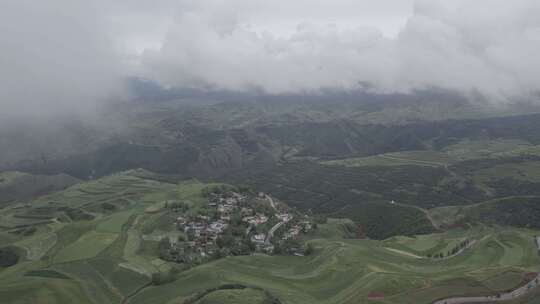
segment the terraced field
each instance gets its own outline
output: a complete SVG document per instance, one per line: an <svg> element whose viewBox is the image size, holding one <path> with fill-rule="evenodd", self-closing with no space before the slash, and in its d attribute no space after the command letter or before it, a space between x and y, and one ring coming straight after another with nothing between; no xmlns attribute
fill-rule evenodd
<svg viewBox="0 0 540 304"><path fill-rule="evenodd" d="M500 231L494 228L478 227L471 230L458 230L443 234L436 234L404 239L397 238L384 241L333 239L311 239L316 248L316 254L309 257L256 256L227 258L181 273L176 281L168 285L149 288L133 299L133 303L148 303L152 298L162 303L172 299L184 299L196 292L222 284L231 283L261 286L285 303L370 303L369 295L375 292L385 296L379 303L429 303L435 299L453 295L487 294L508 289L520 284L524 272L540 270L539 260L533 240L534 231L520 230ZM453 238L460 239L465 237L479 237L477 243L461 254L450 259L440 260L414 257L413 254L424 252L452 244ZM398 251L387 250L388 248L402 248Z"/></svg>
<svg viewBox="0 0 540 304"><path fill-rule="evenodd" d="M198 304L258 304L270 303L268 298L263 291L247 288L246 289L236 290L221 290L215 291L205 296L196 302Z"/></svg>
<svg viewBox="0 0 540 304"><path fill-rule="evenodd" d="M340 165L350 167L375 166L392 166L415 165L433 167L447 166L461 161L474 159L489 158L508 157L524 155L540 155L540 147L521 140L510 140L506 139L488 140L475 140L465 139L451 145L447 146L440 150L427 150L411 151L388 153L371 156L324 161L321 163L329 165Z"/></svg>
<svg viewBox="0 0 540 304"><path fill-rule="evenodd" d="M3 209L0 214L4 217L20 214L36 214L36 210L42 210L50 219L51 223L37 226L36 230L26 235L28 227L18 228L4 228L0 233L3 244L13 244L26 253L16 265L0 270L0 299L6 303L176 303L191 301L197 296L195 303L267 303L274 300L284 303L372 303L371 298L377 295L379 303L427 304L439 298L461 295L493 294L519 285L524 273L540 271L540 260L533 238L540 231L495 226L475 225L427 235L389 238L383 241L351 239L343 227L354 225L350 219L331 219L305 238L316 249L310 256L269 256L260 254L224 258L186 270L178 270L178 265L160 260L150 248L158 243L153 239L166 232L169 226L165 212L159 208L149 211L148 207L158 206L165 200L183 200L196 210L205 201L201 191L208 185L193 181L171 184L140 178L133 171L74 186L64 191L40 198L25 207ZM442 259L429 258L428 254L445 253L464 240L475 240L474 244L453 257ZM161 285L151 285L152 276L158 273L171 274L175 281ZM61 214L58 210L71 214L73 208L93 216L82 219L74 219ZM228 284L246 287L242 289L220 290L215 289Z"/></svg>

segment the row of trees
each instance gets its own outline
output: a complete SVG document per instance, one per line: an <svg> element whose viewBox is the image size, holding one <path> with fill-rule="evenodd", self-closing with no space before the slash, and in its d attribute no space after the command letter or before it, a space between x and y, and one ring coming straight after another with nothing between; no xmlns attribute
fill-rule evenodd
<svg viewBox="0 0 540 304"><path fill-rule="evenodd" d="M446 254L441 252L433 254L429 253L427 255L428 258L441 258L453 256L465 248L470 245L471 241L472 240L466 239L455 246L450 250L446 252Z"/></svg>

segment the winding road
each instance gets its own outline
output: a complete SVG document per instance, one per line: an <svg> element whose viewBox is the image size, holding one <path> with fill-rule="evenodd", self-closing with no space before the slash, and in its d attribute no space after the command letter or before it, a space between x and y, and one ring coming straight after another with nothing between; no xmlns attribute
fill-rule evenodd
<svg viewBox="0 0 540 304"><path fill-rule="evenodd" d="M265 194L265 198L269 201L273 209L277 212L278 212L278 211L272 198L267 194Z"/></svg>
<svg viewBox="0 0 540 304"><path fill-rule="evenodd" d="M279 222L270 229L268 233L267 237L265 241L265 243L269 244L271 239L272 239L274 232L285 223L283 222Z"/></svg>
<svg viewBox="0 0 540 304"><path fill-rule="evenodd" d="M536 289L539 285L540 279L540 274L538 274L536 278L533 279L526 284L512 291L504 293L497 295L488 296L466 297L456 297L444 299L433 302L433 304L457 304L480 303L487 303L500 302L512 300L516 299L525 295L531 292Z"/></svg>
<svg viewBox="0 0 540 304"><path fill-rule="evenodd" d="M285 223L286 222L281 221L280 222L274 225L269 231L265 240L266 245L267 244L270 244L270 240L271 240L275 231ZM273 200L269 195L265 194L265 198L270 202L270 204L277 214L278 211Z"/></svg>

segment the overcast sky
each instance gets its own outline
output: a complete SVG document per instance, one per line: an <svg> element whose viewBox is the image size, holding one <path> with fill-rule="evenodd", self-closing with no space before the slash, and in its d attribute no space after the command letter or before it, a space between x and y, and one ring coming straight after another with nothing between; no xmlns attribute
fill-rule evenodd
<svg viewBox="0 0 540 304"><path fill-rule="evenodd" d="M121 96L121 77L134 75L155 80L165 86L208 87L234 90L259 89L269 93L300 92L316 92L323 87L348 90L368 87L373 90L383 92L405 91L418 88L437 87L467 92L477 92L497 101L532 95L540 90L540 0L302 0L161 0L96 0L92 1L72 0L1 0L0 9L0 115L58 107L82 107Z"/></svg>

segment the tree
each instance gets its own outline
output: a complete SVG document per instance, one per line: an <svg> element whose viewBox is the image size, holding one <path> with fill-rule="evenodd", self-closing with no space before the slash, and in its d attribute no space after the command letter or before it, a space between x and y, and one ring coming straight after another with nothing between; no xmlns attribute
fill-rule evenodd
<svg viewBox="0 0 540 304"><path fill-rule="evenodd" d="M314 247L312 243L307 243L305 248L304 253L306 255L311 255L314 251Z"/></svg>
<svg viewBox="0 0 540 304"><path fill-rule="evenodd" d="M282 254L283 250L282 252L282 247L280 243L281 242L276 242L272 245L274 245L273 254L278 254L276 255Z"/></svg>
<svg viewBox="0 0 540 304"><path fill-rule="evenodd" d="M235 238L230 234L225 234L221 236L220 236L216 239L216 243L219 248L229 248L233 246L235 242Z"/></svg>
<svg viewBox="0 0 540 304"><path fill-rule="evenodd" d="M230 220L230 224L234 226L243 226L243 220L241 215L237 213L236 213L232 215Z"/></svg>
<svg viewBox="0 0 540 304"><path fill-rule="evenodd" d="M152 284L158 286L156 285L160 285L168 283L174 281L175 277L174 276L174 272L171 268L168 272L164 273L161 272L153 273L151 277Z"/></svg>
<svg viewBox="0 0 540 304"><path fill-rule="evenodd" d="M195 231L192 229L191 228L187 229L187 233L186 231L188 241L194 241L195 239Z"/></svg>
<svg viewBox="0 0 540 304"><path fill-rule="evenodd" d="M222 249L216 249L213 253L211 257L213 259L219 259L223 257L224 256L222 251L220 250Z"/></svg>
<svg viewBox="0 0 540 304"><path fill-rule="evenodd" d="M0 267L8 267L17 264L19 257L15 250L14 249L10 247L5 247L7 248L1 248L0 251Z"/></svg>
<svg viewBox="0 0 540 304"><path fill-rule="evenodd" d="M314 220L315 220L316 223L321 224L326 224L328 219L326 216L322 215L317 215L319 216L316 216Z"/></svg>
<svg viewBox="0 0 540 304"><path fill-rule="evenodd" d="M171 248L170 241L168 237L167 237L160 239L158 246L159 257L164 260L171 260L170 250Z"/></svg>
<svg viewBox="0 0 540 304"><path fill-rule="evenodd" d="M243 242L247 247L248 251L247 253L254 251L256 248L255 244L252 242L250 238L245 238L244 237Z"/></svg>

